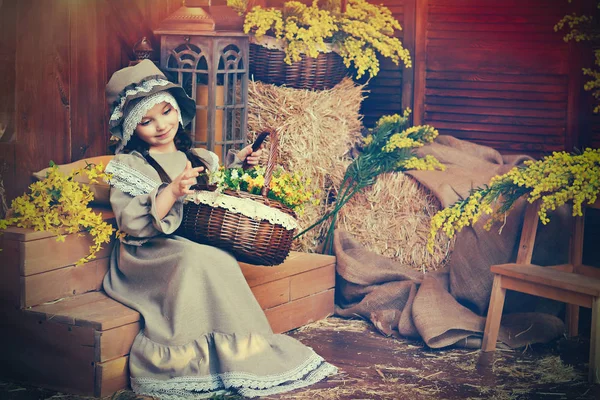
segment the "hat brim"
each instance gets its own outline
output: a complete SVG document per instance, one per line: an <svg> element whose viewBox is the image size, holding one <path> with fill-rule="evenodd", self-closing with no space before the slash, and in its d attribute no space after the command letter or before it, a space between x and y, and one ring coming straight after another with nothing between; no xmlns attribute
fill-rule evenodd
<svg viewBox="0 0 600 400"><path fill-rule="evenodd" d="M175 98L180 108L182 121L184 128L188 125L196 115L196 104L194 100L188 96L184 89L180 85L170 82L164 85L157 85L151 88L150 91L142 91L126 96L122 105L123 114L124 115L117 119L109 121L109 129L111 133L116 136L121 137L121 127L129 106L133 100L146 97L162 91L169 91L171 95ZM164 80L165 76L153 76L151 77L147 77L144 81L155 79L160 79ZM141 81L136 84L126 88L121 92L125 93L133 87L142 83ZM121 101L123 97L119 97L119 101Z"/></svg>

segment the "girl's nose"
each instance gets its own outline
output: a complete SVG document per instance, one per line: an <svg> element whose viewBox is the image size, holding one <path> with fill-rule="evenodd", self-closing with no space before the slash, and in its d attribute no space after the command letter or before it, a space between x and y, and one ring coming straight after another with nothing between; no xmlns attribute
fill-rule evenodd
<svg viewBox="0 0 600 400"><path fill-rule="evenodd" d="M156 119L156 127L158 131L160 131L164 130L167 124L165 119L160 117Z"/></svg>

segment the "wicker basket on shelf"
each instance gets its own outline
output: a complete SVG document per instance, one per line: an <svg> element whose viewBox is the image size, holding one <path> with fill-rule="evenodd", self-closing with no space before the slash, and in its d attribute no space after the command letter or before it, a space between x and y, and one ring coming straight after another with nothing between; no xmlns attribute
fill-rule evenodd
<svg viewBox="0 0 600 400"><path fill-rule="evenodd" d="M214 246L230 252L240 261L260 265L270 266L282 263L288 255L296 229L282 224L274 223L266 219L252 218L235 209L227 208L218 204L234 202L239 204L241 200L247 204L264 210L263 206L270 207L273 213L281 216L285 220L291 220L295 224L295 213L289 208L274 200L267 198L268 190L277 155L277 142L276 134L272 132L270 142L270 152L266 169L264 185L261 196L241 191L225 190L221 193L214 192L214 187L198 187L201 193L211 199L210 204L188 201L184 204L183 219L178 233L185 237L196 242Z"/></svg>
<svg viewBox="0 0 600 400"><path fill-rule="evenodd" d="M302 55L302 59L289 65L284 62L285 52L277 49L271 49L258 44L250 43L250 63L249 68L250 74L255 80L270 84L281 85L297 89L323 90L331 88L340 82L345 76L347 71L342 58L336 52L321 53L315 58Z"/></svg>

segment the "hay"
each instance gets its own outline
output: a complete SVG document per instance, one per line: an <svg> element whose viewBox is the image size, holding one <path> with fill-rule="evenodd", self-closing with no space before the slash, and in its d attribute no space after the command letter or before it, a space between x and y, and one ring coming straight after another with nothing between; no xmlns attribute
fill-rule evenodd
<svg viewBox="0 0 600 400"><path fill-rule="evenodd" d="M576 372L573 366L564 364L559 356L546 356L540 360L534 361L518 361L499 363L499 365L494 364L494 372L505 374L511 377L532 382L536 382L540 384L554 384L571 382L575 383L583 378L580 373Z"/></svg>
<svg viewBox="0 0 600 400"><path fill-rule="evenodd" d="M320 91L299 90L254 82L249 83L248 122L250 140L258 133L266 129L276 129L279 134L279 164L289 171L301 171L307 177L311 179L313 187L321 190L320 198L321 204L307 206L303 215L299 216L300 227L306 227L323 215L329 209L328 194L330 189L339 187L347 166L350 162L349 153L360 136L361 124L359 111L363 96L364 86L355 84L351 79L346 78L332 89ZM295 250L315 252L319 243L320 229L316 228L296 240Z"/></svg>
<svg viewBox="0 0 600 400"><path fill-rule="evenodd" d="M298 90L255 82L249 84L248 119L250 141L259 132L265 129L276 129L280 135L279 164L290 171L301 171L312 180L314 187L322 190L319 205L309 205L299 219L300 227L307 227L331 209L330 198L334 198L352 157L350 153L361 134L361 117L359 113L365 87L355 84L351 79L346 79L330 90L318 91ZM341 211L338 226L348 231L367 248L379 254L396 260L423 272L441 267L447 258L451 244L443 235L439 235L433 256L426 249L430 218L439 208L436 200L403 174L387 174L379 177L374 186L355 196ZM294 250L316 252L327 227L326 223L304 235L294 243Z"/></svg>
<svg viewBox="0 0 600 400"><path fill-rule="evenodd" d="M323 329L338 331L355 332L361 333L370 330L372 326L371 323L361 319L346 319L330 316L303 326L297 329L298 332L302 332Z"/></svg>
<svg viewBox="0 0 600 400"><path fill-rule="evenodd" d="M428 238L430 218L440 209L439 202L413 179L401 173L390 173L381 175L373 186L354 196L340 212L338 226L350 232L362 245L376 253L395 260L423 272L436 269L445 264L453 243L443 235L438 235L434 248L434 253L430 254L426 248Z"/></svg>

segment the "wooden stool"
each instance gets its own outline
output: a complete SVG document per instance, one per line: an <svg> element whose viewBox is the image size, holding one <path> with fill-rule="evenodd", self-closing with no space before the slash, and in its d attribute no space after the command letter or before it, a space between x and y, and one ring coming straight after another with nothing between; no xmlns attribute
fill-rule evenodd
<svg viewBox="0 0 600 400"><path fill-rule="evenodd" d="M556 300L567 303L566 322L569 335L576 336L578 332L579 306L592 308L592 320L590 342L589 381L600 384L600 269L582 264L585 208L582 204L583 217L574 218L569 264L546 267L532 265L531 261L538 223L539 202L527 206L516 263L492 265L491 272L495 273L482 345L482 352L491 352L495 351L506 291L508 289ZM592 205L587 205L588 208L600 209L600 199Z"/></svg>

